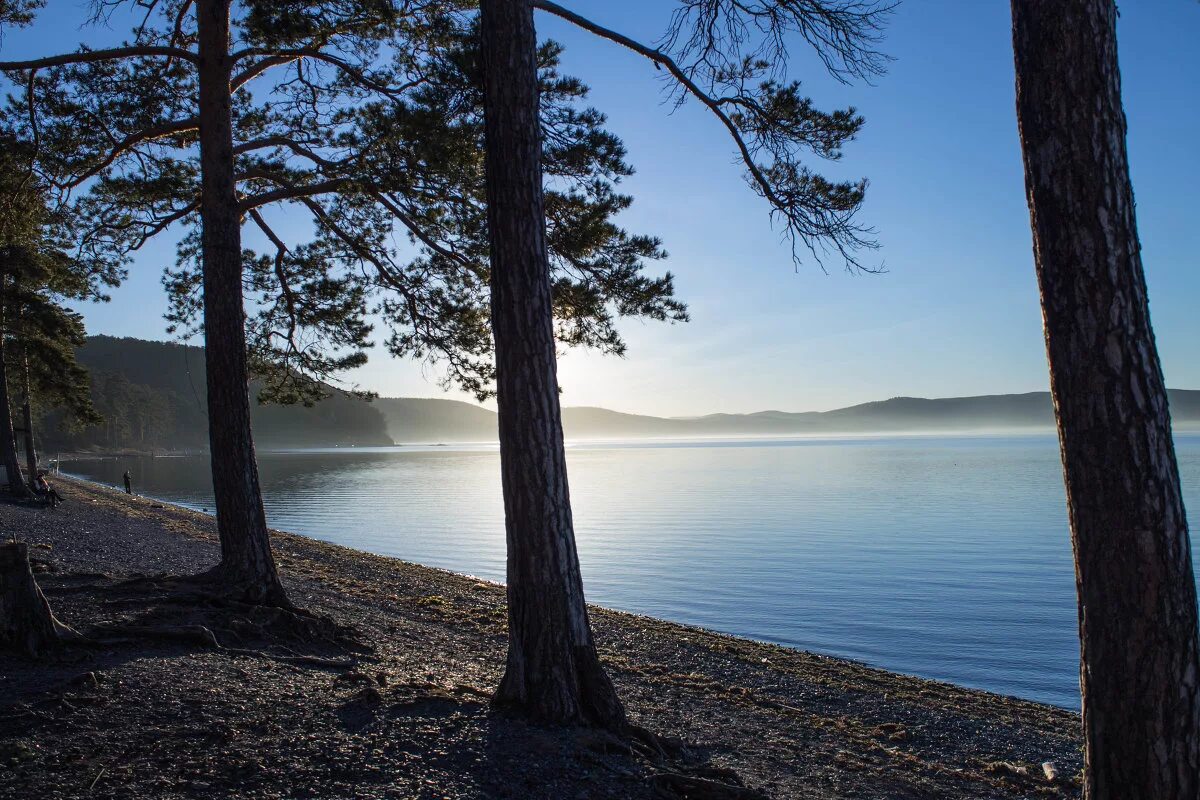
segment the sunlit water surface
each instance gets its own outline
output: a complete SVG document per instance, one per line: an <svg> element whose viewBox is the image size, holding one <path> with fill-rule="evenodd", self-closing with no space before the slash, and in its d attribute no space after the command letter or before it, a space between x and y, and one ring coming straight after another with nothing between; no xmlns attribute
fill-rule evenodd
<svg viewBox="0 0 1200 800"><path fill-rule="evenodd" d="M858 659L885 668L1075 708L1079 706L1074 580L1057 446L1052 436L994 437L977 436L728 441L581 443L569 446L570 479L577 536L588 598L598 604L805 649ZM267 512L272 526L344 545L496 580L504 579L505 543L497 448L483 445L259 453ZM65 461L62 471L114 485L129 468L139 493L211 511L211 488L206 457ZM1185 498L1190 508L1200 508L1200 435L1176 435Z"/></svg>

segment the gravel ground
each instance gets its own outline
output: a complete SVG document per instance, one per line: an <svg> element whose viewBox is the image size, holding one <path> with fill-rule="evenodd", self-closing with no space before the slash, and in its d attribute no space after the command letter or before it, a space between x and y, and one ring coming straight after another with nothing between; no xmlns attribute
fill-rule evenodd
<svg viewBox="0 0 1200 800"><path fill-rule="evenodd" d="M597 732L535 726L489 708L488 692L498 681L506 643L503 588L470 578L278 532L273 544L292 601L354 629L374 650L359 654L338 645L278 639L240 618L217 637L243 652L150 638L68 651L47 664L0 657L0 798L585 798L738 797L805 798L1007 798L1079 797L1079 716L1057 708L894 674L853 663L598 608L591 611L599 648L634 722L686 745L668 761L657 760ZM144 623L148 614L185 622L233 612L172 605L162 583L128 577L198 573L218 560L214 521L204 515L64 478L58 485L69 500L56 510L0 502L0 533L32 543L39 580L58 618L84 632L104 623ZM1048 779L1042 762L1053 762L1059 777Z"/></svg>

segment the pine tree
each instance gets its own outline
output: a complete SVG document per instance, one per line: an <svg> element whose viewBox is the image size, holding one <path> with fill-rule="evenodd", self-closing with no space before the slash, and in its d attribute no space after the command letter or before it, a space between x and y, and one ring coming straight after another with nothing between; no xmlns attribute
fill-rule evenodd
<svg viewBox="0 0 1200 800"><path fill-rule="evenodd" d="M1012 0L1017 108L1053 398L1058 426L1076 568L1081 646L1081 684L1085 747L1085 796L1091 800L1142 798L1182 800L1200 797L1200 648L1195 580L1165 387L1151 324L1126 147L1126 120L1122 105L1116 34L1117 8L1113 0Z"/></svg>
<svg viewBox="0 0 1200 800"><path fill-rule="evenodd" d="M112 259L76 258L67 247L71 232L67 218L49 208L44 184L33 171L30 147L6 133L0 135L0 455L4 460L10 492L27 497L17 460L12 418L12 386L21 386L21 405L30 485L36 476L37 463L33 445L33 396L40 396L48 405L65 407L85 422L95 418L89 397L87 374L75 361L74 348L84 341L82 317L62 306L63 299L104 299L100 288L117 283L121 273Z"/></svg>
<svg viewBox="0 0 1200 800"><path fill-rule="evenodd" d="M235 10L228 0L175 0L151 5L134 28L132 39L121 46L0 65L28 89L23 104L14 103L12 118L25 105L29 135L38 141L40 166L58 190L90 189L77 206L78 213L93 222L83 235L84 250L128 254L175 223L190 222L197 227L189 240L201 265L211 456L222 560L212 574L228 592L246 600L289 606L271 553L250 428L241 233L243 216L260 219L263 204L320 193L327 186L255 193L244 189L259 187L253 165L262 151L271 149L289 115L271 110L286 107L287 99L255 106L248 84L273 68L292 69L315 91L340 91L345 78L348 86L383 88L368 75L376 41L391 31L395 16L390 3L291 5L294 13L283 26L270 3ZM123 4L100 2L98 15L114 15ZM326 66L330 72L310 80Z"/></svg>
<svg viewBox="0 0 1200 800"><path fill-rule="evenodd" d="M62 425L83 426L98 424L101 420L92 402L90 377L87 370L78 363L75 350L86 342L86 332L81 315L61 305L61 287L52 275L26 273L13 283L21 287L19 292L11 293L6 318L14 322L6 331L11 343L10 350L19 353L19 359L8 379L8 384L21 386L21 415L28 477L31 484L36 477L38 469L35 426L47 411L58 411ZM59 266L69 268L69 262Z"/></svg>
<svg viewBox="0 0 1200 800"><path fill-rule="evenodd" d="M547 243L551 205L544 200L542 154L548 134L541 122L533 9L539 8L648 58L674 80L680 102L689 96L705 105L731 135L753 188L765 198L791 238L794 258L806 251L819 260L832 249L852 268L860 268L855 251L874 244L854 219L867 182L833 183L810 171L801 161L805 152L835 159L864 122L851 108L826 114L801 95L798 82L780 82L787 59L786 40L791 34L812 44L836 78L866 77L881 70L885 61L874 48L886 7L857 1L777 0L686 0L680 4L663 50L650 48L545 0L481 0L492 314L508 553L509 644L506 668L496 699L546 721L625 727L623 708L598 659L587 614L575 542L566 470L553 331L555 303Z"/></svg>

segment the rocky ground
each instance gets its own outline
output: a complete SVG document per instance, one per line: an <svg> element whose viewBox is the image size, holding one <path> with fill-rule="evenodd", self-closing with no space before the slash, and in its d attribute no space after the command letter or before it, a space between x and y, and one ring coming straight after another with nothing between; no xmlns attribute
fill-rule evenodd
<svg viewBox="0 0 1200 800"><path fill-rule="evenodd" d="M200 573L218 558L214 521L207 516L86 484L61 480L68 501L57 510L0 502L0 533L30 542L40 583L58 618L84 633L103 625L144 626L207 620L221 641L216 649L198 640L131 636L99 646L69 648L49 662L35 663L0 656L0 798L703 798L1030 798L1079 796L1080 744L1078 716L1059 709L872 669L856 663L765 645L644 617L593 609L596 639L633 720L675 744L667 756L592 731L537 727L489 708L488 693L498 680L506 642L503 588L472 579L279 532L273 543L290 596L297 604L349 627L370 652L342 643L276 636L269 614L242 613L198 599L184 600L159 575Z"/></svg>

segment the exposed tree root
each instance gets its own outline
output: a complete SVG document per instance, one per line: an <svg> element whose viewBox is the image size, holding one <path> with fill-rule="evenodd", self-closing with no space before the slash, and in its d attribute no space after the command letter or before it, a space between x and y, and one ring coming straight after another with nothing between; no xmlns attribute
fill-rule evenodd
<svg viewBox="0 0 1200 800"><path fill-rule="evenodd" d="M765 800L766 796L759 791L746 787L742 779L735 771L698 759L683 740L657 734L641 726L630 723L617 732L598 728L589 728L579 731L579 745L603 754L620 753L640 758L656 769L650 780L656 793L665 800Z"/></svg>
<svg viewBox="0 0 1200 800"><path fill-rule="evenodd" d="M335 669L349 669L357 666L357 661L352 659L333 659L308 655L281 655L261 650L225 646L220 643L212 630L202 625L154 626L111 624L94 627L90 637L81 637L79 643L99 646L134 643L146 639L155 639L192 644L232 655L238 655L264 659L295 665Z"/></svg>
<svg viewBox="0 0 1200 800"><path fill-rule="evenodd" d="M329 618L289 606L255 604L244 600L244 593L215 582L209 576L180 577L164 575L139 575L117 581L105 575L61 575L66 581L82 577L89 579L87 584L50 587L51 594L96 593L99 606L134 614L95 625L84 637L55 621L61 641L87 648L137 643L152 640L175 642L232 655L265 659L287 664L328 669L350 669L357 665L356 657L340 657L345 653L369 653L372 649L361 641L356 631ZM336 657L299 652L288 645L318 644L338 652Z"/></svg>
<svg viewBox="0 0 1200 800"><path fill-rule="evenodd" d="M57 649L63 644L78 639L78 634L54 616L34 576L27 544L14 542L0 544L0 652L9 652L32 658L40 658Z"/></svg>
<svg viewBox="0 0 1200 800"><path fill-rule="evenodd" d="M154 610L163 606L173 606L185 611L191 609L210 617L215 609L222 613L211 621L219 628L223 628L223 638L277 640L304 642L324 642L357 652L371 652L370 645L362 641L357 631L324 616L312 613L289 603L258 603L245 600L247 593L239 586L222 582L218 572L211 571L194 576L136 576L119 582L112 587L117 590L134 590L140 593L114 599L116 603Z"/></svg>
<svg viewBox="0 0 1200 800"><path fill-rule="evenodd" d="M740 785L694 775L674 772L659 772L652 777L651 781L656 791L661 797L670 799L685 798L689 800L769 800L768 796L756 790Z"/></svg>
<svg viewBox="0 0 1200 800"><path fill-rule="evenodd" d="M628 723L626 733L633 748L652 761L665 761L685 759L690 755L685 743L681 740L656 734L648 729L632 723Z"/></svg>

